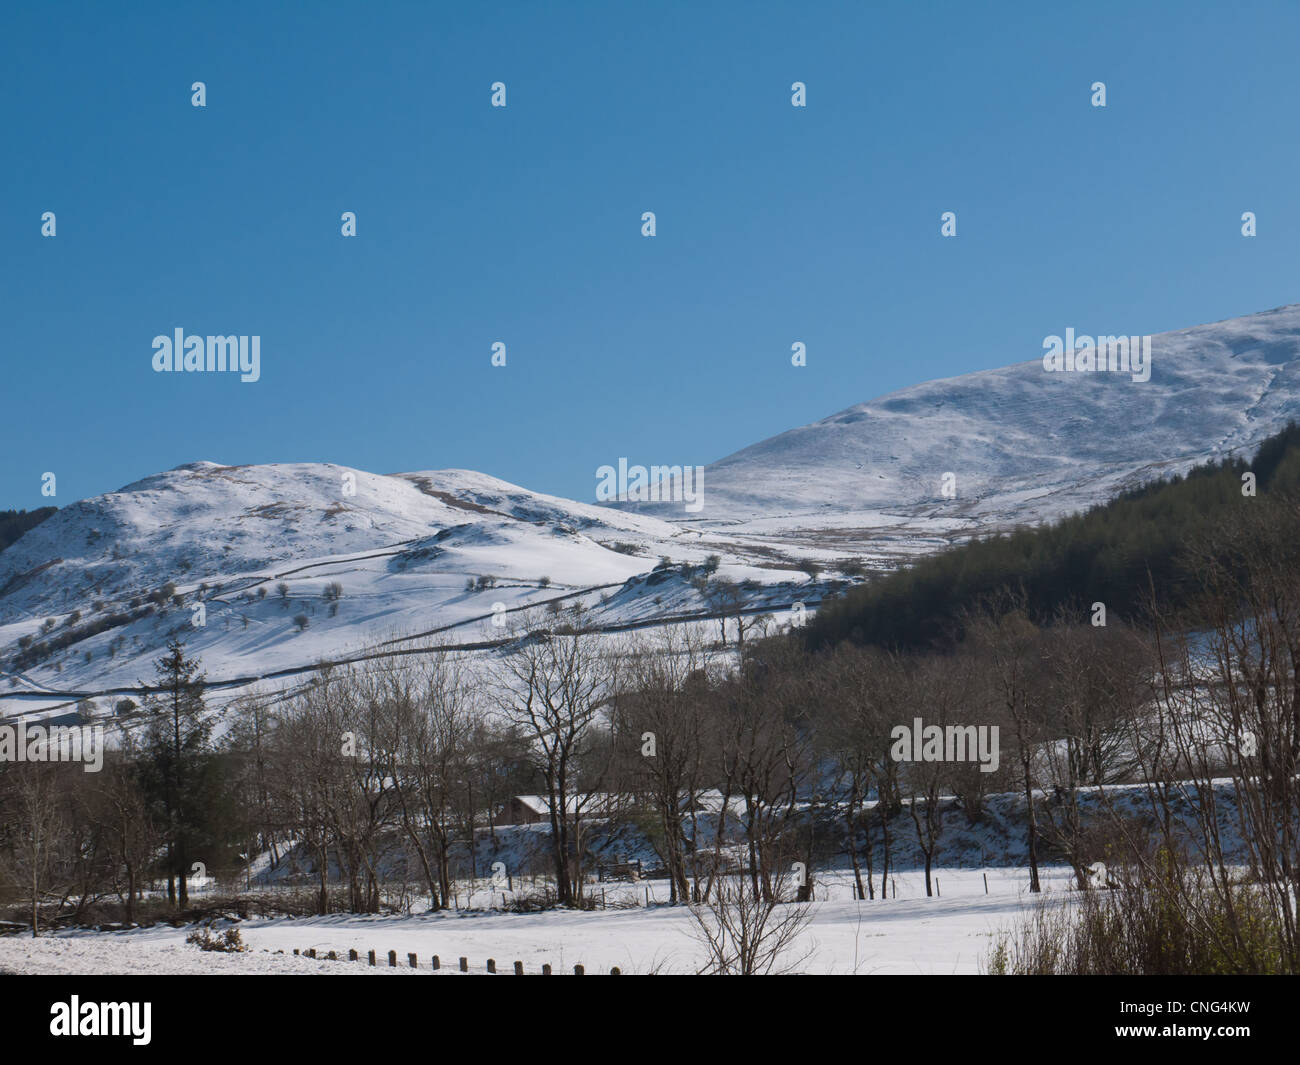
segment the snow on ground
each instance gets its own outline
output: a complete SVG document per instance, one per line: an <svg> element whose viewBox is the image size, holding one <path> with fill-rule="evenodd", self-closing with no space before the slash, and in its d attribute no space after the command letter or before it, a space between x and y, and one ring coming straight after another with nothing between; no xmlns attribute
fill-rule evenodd
<svg viewBox="0 0 1300 1065"><path fill-rule="evenodd" d="M218 975L263 974L343 975L358 972L358 965L305 957L259 948L240 954L205 952L183 942L186 930L169 930L177 933L175 940L148 941L127 933L104 933L43 937L7 937L0 940L0 974L62 974L66 975L139 974L147 975L198 974ZM371 973L416 975L410 968L389 969L385 960L383 968L365 969Z"/></svg>
<svg viewBox="0 0 1300 1065"><path fill-rule="evenodd" d="M244 955L203 954L183 942L190 929L165 926L114 933L75 931L40 938L0 937L0 971L18 973L236 972L387 973L386 952L397 950L401 972L405 972L407 952L417 953L421 972L430 972L430 957L438 953L445 971L465 955L473 972L483 972L488 958L495 958L499 972L511 974L514 960L523 960L526 973L538 973L547 962L558 975L581 963L591 975L618 966L625 973L693 973L704 963L703 949L692 934L693 921L687 908L657 905L620 909L615 904L643 898L648 885L652 900L667 898L666 882L606 885L608 909L591 912L556 910L522 915L498 911L388 916L339 914L320 917L247 920L238 925L250 952ZM998 934L1013 928L1036 904L1023 868L938 869L939 897L925 897L923 873L909 871L894 877L898 897L856 902L848 875L837 872L817 881L813 916L793 953L809 955L798 971L825 974L977 974ZM1043 869L1044 896L1060 898L1072 882L1068 868ZM357 949L362 961L318 961L292 956L292 949L339 952ZM364 960L369 949L376 949L381 964L373 970Z"/></svg>

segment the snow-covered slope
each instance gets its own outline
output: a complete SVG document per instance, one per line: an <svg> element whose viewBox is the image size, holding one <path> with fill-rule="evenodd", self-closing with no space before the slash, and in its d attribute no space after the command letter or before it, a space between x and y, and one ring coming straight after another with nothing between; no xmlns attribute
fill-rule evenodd
<svg viewBox="0 0 1300 1065"><path fill-rule="evenodd" d="M118 491L68 505L0 555L0 623L35 612L57 610L62 604L146 594L169 580L181 585L212 584L240 575L277 572L285 563L391 549L456 525L471 524L504 531L543 522L585 536L671 540L679 531L662 521L538 495L490 477L462 470L384 476L332 465L306 463L241 467L198 461L139 481Z"/></svg>
<svg viewBox="0 0 1300 1065"><path fill-rule="evenodd" d="M441 470L383 476L338 466L310 463L235 467L197 461L65 507L0 555L0 716L66 707L80 693L101 693L110 698L151 681L153 662L170 636L180 636L202 661L211 680L238 689L250 678L287 676L377 645L478 646L508 637L508 614L544 604L583 605L592 626L611 630L709 611L708 601L691 581L689 568L721 553L720 575L743 582L756 607L817 599L822 590L783 558L722 549L696 532L650 517L540 494L470 470Z"/></svg>
<svg viewBox="0 0 1300 1065"><path fill-rule="evenodd" d="M1039 350L1030 361L906 388L762 441L707 466L704 509L695 517L706 524L775 519L759 527L804 530L814 526L889 525L872 514L1035 522L1105 499L1122 485L1143 481L1258 442L1300 415L1300 304L1253 315L1153 336L1150 381L1136 381L1127 373L1046 372ZM943 498L943 475L955 475L956 498ZM635 509L688 518L669 506Z"/></svg>

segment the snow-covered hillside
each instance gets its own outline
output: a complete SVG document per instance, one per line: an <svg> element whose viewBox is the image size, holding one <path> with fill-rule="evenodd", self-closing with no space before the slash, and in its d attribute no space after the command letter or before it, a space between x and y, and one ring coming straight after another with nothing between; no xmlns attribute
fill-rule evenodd
<svg viewBox="0 0 1300 1065"><path fill-rule="evenodd" d="M755 444L706 466L705 505L699 515L682 515L680 506L652 505L638 510L761 532L889 527L919 533L978 527L990 522L1038 522L1104 500L1123 486L1147 480L1255 444L1300 415L1300 304L1154 336L1148 382L1120 372L1047 372L1040 349L1023 352L1033 358L1002 368L911 386ZM943 475L954 473L955 499L942 496Z"/></svg>
<svg viewBox="0 0 1300 1065"><path fill-rule="evenodd" d="M152 664L171 635L180 636L202 661L210 680L235 691L259 677L279 681L329 660L343 659L383 641L428 646L482 645L507 637L509 614L545 604L583 604L592 627L611 629L710 612L709 604L689 574L712 554L720 554L718 576L740 582L752 607L816 601L824 589L789 560L766 553L754 558L659 519L534 493L482 474L452 469L385 476L320 463L233 467L198 461L63 508L0 555L0 659L8 668L0 692L0 716L54 710L66 713L79 694L100 695L107 703L152 680Z"/></svg>
<svg viewBox="0 0 1300 1065"><path fill-rule="evenodd" d="M750 610L788 619L791 603L813 608L841 573L889 567L965 536L1056 517L1110 497L1118 489L1254 445L1300 414L1300 305L1154 337L1149 382L1121 373L1050 373L1039 357L1007 367L914 386L758 443L707 467L702 512L649 503L603 506L542 495L471 470L445 470L383 475L326 464L229 466L197 461L63 508L0 555L0 716L67 709L84 693L113 697L150 681L153 661L172 634L185 638L215 681L235 691L257 677L283 680L382 641L480 647L506 635L492 617L533 606L582 603L596 628L689 623L718 609L701 588L698 567L713 555ZM944 497L944 474L952 474L955 497Z"/></svg>

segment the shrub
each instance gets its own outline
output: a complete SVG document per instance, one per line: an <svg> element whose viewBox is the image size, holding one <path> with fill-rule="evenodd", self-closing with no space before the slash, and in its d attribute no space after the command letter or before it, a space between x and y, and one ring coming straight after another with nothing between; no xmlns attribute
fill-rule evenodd
<svg viewBox="0 0 1300 1065"><path fill-rule="evenodd" d="M1291 971L1286 959L1281 916L1261 886L1246 882L1216 885L1204 869L1187 867L1182 858L1161 850L1152 862L1127 868L1116 878L1113 890L1092 889L1058 902L1041 902L1020 927L999 937L986 959L986 971L998 975L1148 975L1277 974Z"/></svg>
<svg viewBox="0 0 1300 1065"><path fill-rule="evenodd" d="M209 926L205 925L201 929L193 931L186 939L186 943L198 946L202 951L209 952L237 953L246 952L247 948L243 942L238 928L233 927L226 929L224 933L217 936L213 935Z"/></svg>

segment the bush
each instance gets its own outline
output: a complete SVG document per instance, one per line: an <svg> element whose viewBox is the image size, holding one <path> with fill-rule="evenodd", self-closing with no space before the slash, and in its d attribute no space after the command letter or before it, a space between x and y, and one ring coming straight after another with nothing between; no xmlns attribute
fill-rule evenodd
<svg viewBox="0 0 1300 1065"><path fill-rule="evenodd" d="M211 952L236 953L246 952L247 948L243 942L238 928L231 927L217 937L213 935L209 926L205 925L200 929L193 932L186 938L186 943L198 946L202 951Z"/></svg>
<svg viewBox="0 0 1300 1065"><path fill-rule="evenodd" d="M307 615L300 613L294 617L293 621L297 626L300 632L305 630L309 624L309 619Z"/></svg>
<svg viewBox="0 0 1300 1065"><path fill-rule="evenodd" d="M167 601L176 595L176 586L174 582L169 581L159 589L149 594L148 599L156 605L160 606L164 605Z"/></svg>
<svg viewBox="0 0 1300 1065"><path fill-rule="evenodd" d="M1206 870L1186 866L1181 858L1161 850L1145 868L1134 866L1122 871L1113 890L1093 889L1057 902L1042 902L1018 929L1000 936L986 960L987 972L997 975L1145 975L1278 974L1292 971L1285 957L1282 918L1259 885L1244 882L1216 887Z"/></svg>

